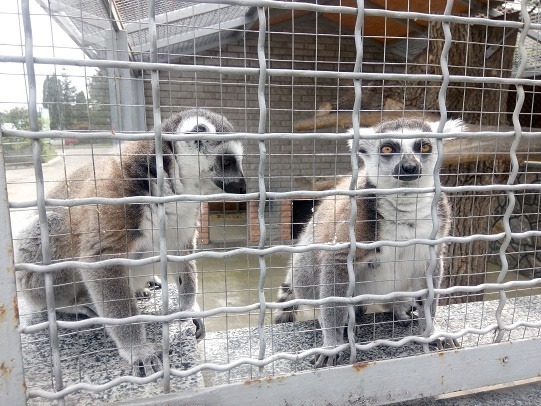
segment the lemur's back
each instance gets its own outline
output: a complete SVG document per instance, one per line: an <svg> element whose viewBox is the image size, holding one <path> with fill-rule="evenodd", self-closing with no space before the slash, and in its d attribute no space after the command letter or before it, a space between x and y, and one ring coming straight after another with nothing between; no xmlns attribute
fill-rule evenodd
<svg viewBox="0 0 541 406"><path fill-rule="evenodd" d="M345 242L349 242L349 225L351 209L351 197L343 195L336 195L324 198L315 211L312 222L303 230L303 234L314 234L314 243ZM364 197L362 196L356 197L357 207L357 215L355 231L357 241L374 241L374 235L375 231L374 224L374 195ZM347 177L339 181L335 190L348 190L350 186L351 178ZM366 180L363 173L362 169L359 173L356 190L361 190L366 188Z"/></svg>

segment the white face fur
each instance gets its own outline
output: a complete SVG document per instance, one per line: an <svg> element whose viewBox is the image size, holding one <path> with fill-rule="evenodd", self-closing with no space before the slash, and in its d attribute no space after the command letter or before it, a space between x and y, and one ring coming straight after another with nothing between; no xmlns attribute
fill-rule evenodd
<svg viewBox="0 0 541 406"><path fill-rule="evenodd" d="M216 127L214 123L210 120L202 116L198 115L199 116L194 116L188 117L182 120L179 124L176 132L183 134L193 132L201 132L216 133Z"/></svg>
<svg viewBox="0 0 541 406"><path fill-rule="evenodd" d="M225 191L231 193L245 193L245 185L242 169L243 148L240 141L226 141L222 142L211 140L197 140L195 141L180 141L176 143L176 154L179 161L179 167L183 167L185 172L189 172L191 177L200 179L200 193L219 193ZM201 114L183 118L179 123L176 129L176 133L184 134L189 133L207 133L214 134L222 132L222 122L216 122L222 117L215 115L207 117Z"/></svg>
<svg viewBox="0 0 541 406"><path fill-rule="evenodd" d="M436 132L439 124L438 122L429 122L419 119L400 119L381 123L373 128L360 128L360 138L358 154L364 163L365 173L369 182L378 188L417 187L431 187L435 184L433 174L437 158L437 148L435 139L417 135L407 139L402 139L392 136L396 134L413 134L423 132ZM446 122L443 132L461 131L462 122L458 119ZM362 135L384 133L386 137L379 139L365 139Z"/></svg>

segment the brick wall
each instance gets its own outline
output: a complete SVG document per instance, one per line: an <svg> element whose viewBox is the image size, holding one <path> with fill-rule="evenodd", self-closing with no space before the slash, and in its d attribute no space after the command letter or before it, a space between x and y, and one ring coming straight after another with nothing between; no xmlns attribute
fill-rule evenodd
<svg viewBox="0 0 541 406"><path fill-rule="evenodd" d="M190 72L174 73L160 72L162 117L164 118L181 109L191 107L205 107L224 114L239 131L257 132L259 122L259 111L257 99L258 76ZM320 18L316 21L312 15L271 27L266 46L267 64L268 68L328 70L344 72L353 70L355 55L354 39L352 35L339 35L338 26ZM269 191L288 191L307 187L298 177L332 177L349 172L350 158L345 142L319 140L298 141L276 139L267 142L266 185ZM293 132L293 121L313 116L319 103L336 98L339 94L339 87L352 88L351 80L278 77L268 77L266 89L267 115L266 132ZM195 57L183 57L179 63L246 67L258 67L257 52L257 31L248 31L242 41L204 52ZM244 166L248 181L248 191L257 191L257 176L259 161L259 149L256 140L245 143L246 156ZM383 65L369 63L382 59L381 47L366 45L364 51L365 71L372 71ZM146 81L147 106L151 106L151 92L150 81ZM147 111L147 122L152 126L152 112L150 107Z"/></svg>
<svg viewBox="0 0 541 406"><path fill-rule="evenodd" d="M160 72L160 79L162 119L184 108L203 107L224 114L239 131L257 132L259 121L259 109L257 95L259 77L232 74L181 72ZM354 37L350 34L339 33L339 26L311 15L271 26L265 47L268 68L291 69L329 70L348 73L354 69L355 49ZM267 191L285 191L311 189L310 182L315 179L322 181L350 171L350 155L345 141L313 140L276 140L265 141L267 156L265 171L265 180ZM314 116L317 108L322 102L335 99L340 96L340 90L351 89L353 83L347 80L298 77L274 77L268 77L265 92L267 107L266 131L271 133L284 132L292 133L294 121ZM247 31L243 40L200 53L195 57L182 57L178 63L186 65L200 64L208 66L259 67L257 52L257 31ZM247 141L245 145L244 169L247 177L249 192L257 191L257 178L259 163L259 147L257 141ZM381 71L383 67L382 60L382 46L366 41L363 53L364 71ZM152 106L150 78L149 72L145 72L145 85L146 105ZM270 211L280 211L280 202L270 202ZM152 126L152 110L147 108L147 122Z"/></svg>

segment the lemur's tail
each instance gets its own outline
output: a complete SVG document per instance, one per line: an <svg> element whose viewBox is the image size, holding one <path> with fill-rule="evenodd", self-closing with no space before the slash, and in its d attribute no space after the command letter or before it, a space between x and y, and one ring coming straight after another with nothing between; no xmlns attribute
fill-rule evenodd
<svg viewBox="0 0 541 406"><path fill-rule="evenodd" d="M290 306L292 307L287 307L277 310L274 319L276 323L280 323L293 322L295 319L295 314L298 306ZM277 302L282 303L294 299L295 297L290 283L282 283L279 291L278 296Z"/></svg>

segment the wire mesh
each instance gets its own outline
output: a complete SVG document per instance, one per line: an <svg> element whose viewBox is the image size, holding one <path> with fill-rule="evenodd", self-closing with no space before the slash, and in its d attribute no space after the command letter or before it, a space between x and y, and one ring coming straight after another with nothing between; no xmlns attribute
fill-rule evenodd
<svg viewBox="0 0 541 406"><path fill-rule="evenodd" d="M425 7L409 1L405 6L347 1L310 3L267 0L187 2L113 2L37 1L46 12L23 0L3 15L20 23L21 39L5 39L0 52L3 80L22 78L27 99L17 105L8 92L2 117L2 145L7 186L5 209L9 212L16 254L27 260L16 263L22 361L28 403L117 402L166 394L193 394L198 389L302 373L314 375L321 362L361 365L382 360L402 361L436 351L435 343L480 355L488 344L540 338L539 301L539 136L539 6L529 1L459 3L432 0ZM429 129L392 133L392 145L405 151L416 140L430 146L434 162L422 173L433 183L391 183L385 164L391 158L362 152L370 145L382 156L390 135L369 129L383 120L400 119L435 122ZM202 132L167 130L168 117L191 108L213 111L233 123L236 131ZM203 190L207 145L233 148L212 153L222 186L208 194ZM225 168L231 160L242 165L247 193L227 194ZM416 203L389 231L381 204L397 200ZM307 280L315 293L305 296L288 278L303 271L294 261L314 257ZM377 202L373 221L381 226L371 239L358 239L372 201ZM393 401L446 391L427 381L418 392L403 392ZM106 288L125 285L132 296L107 297ZM296 322L277 323L274 317L298 308ZM130 301L136 305L127 312L103 303ZM388 268L378 263L379 253L395 252ZM442 203L446 195L451 209L448 234ZM347 317L336 322L324 312L342 310ZM25 275L40 276L41 286L24 284ZM62 301L68 291L76 297L75 309ZM452 133L444 128L449 119L462 120ZM185 284L197 283L193 304ZM397 231L404 223L415 230L405 236ZM141 165L132 178L126 175L135 161ZM423 274L403 275L423 263ZM503 371L491 384L511 380ZM461 388L487 383L480 379L462 384ZM41 307L31 305L37 295L44 300ZM56 216L70 219L59 228ZM131 338L117 338L124 327ZM138 209L148 217L137 223ZM289 286L294 295L280 299ZM328 347L329 334L340 336ZM541 373L533 368L525 372L533 377ZM101 285L101 296L88 293ZM385 389L375 401L385 403ZM23 118L15 115L17 106L23 108ZM143 366L138 354L149 353ZM8 65L22 68L11 74ZM215 124L227 128L222 117Z"/></svg>

